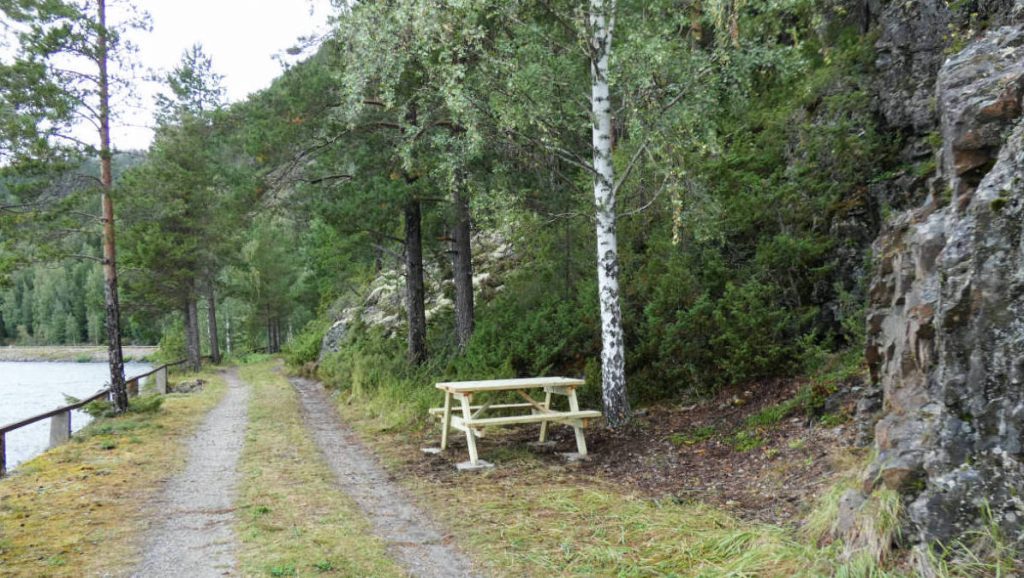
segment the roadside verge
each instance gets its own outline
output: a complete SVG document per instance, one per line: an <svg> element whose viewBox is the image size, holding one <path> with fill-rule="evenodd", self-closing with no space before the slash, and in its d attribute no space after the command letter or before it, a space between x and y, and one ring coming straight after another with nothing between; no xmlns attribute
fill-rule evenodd
<svg viewBox="0 0 1024 578"><path fill-rule="evenodd" d="M206 381L206 387L199 393L167 396L158 411L97 420L75 435L71 442L47 452L19 466L10 477L0 481L0 567L4 576L71 576L119 574L128 572L140 555L142 537L148 524L148 505L159 496L164 481L182 468L186 454L185 442L209 410L215 406L225 391L223 380L214 373L203 373L196 376Z"/></svg>

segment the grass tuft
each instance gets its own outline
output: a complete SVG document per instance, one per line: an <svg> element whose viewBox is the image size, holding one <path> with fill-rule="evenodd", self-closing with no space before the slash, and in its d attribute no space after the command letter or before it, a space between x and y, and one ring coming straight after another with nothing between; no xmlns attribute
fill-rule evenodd
<svg viewBox="0 0 1024 578"><path fill-rule="evenodd" d="M383 544L373 536L369 524L356 504L335 485L334 475L323 460L305 425L296 394L271 361L251 364L241 368L241 376L253 388L249 410L249 425L240 465L243 475L240 491L241 507L250 514L239 518L238 530L242 543L239 560L242 575L298 576L317 575L328 572L341 576L403 576L402 572L388 556Z"/></svg>
<svg viewBox="0 0 1024 578"><path fill-rule="evenodd" d="M983 523L980 528L966 534L963 538L948 545L939 545L935 548L919 548L915 551L918 570L922 576L941 578L953 578L1014 577L1024 575L1024 546L1010 542L996 520L989 506L985 504L982 509Z"/></svg>
<svg viewBox="0 0 1024 578"><path fill-rule="evenodd" d="M677 447L683 445L695 445L707 440L714 436L716 432L715 426L705 425L694 429L685 433L674 433L669 436L669 442Z"/></svg>

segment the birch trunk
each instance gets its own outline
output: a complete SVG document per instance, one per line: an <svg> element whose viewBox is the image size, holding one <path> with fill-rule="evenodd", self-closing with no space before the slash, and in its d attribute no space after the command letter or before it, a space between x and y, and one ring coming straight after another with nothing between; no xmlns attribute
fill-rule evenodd
<svg viewBox="0 0 1024 578"><path fill-rule="evenodd" d="M97 11L98 21L96 62L98 66L100 161L101 175L101 216L103 235L103 257L105 320L108 346L111 398L116 412L122 413L128 409L128 399L125 381L120 329L120 316L113 204L111 196L112 182L112 157L110 141L109 77L107 68L108 56L108 42L106 26L106 11L105 0L97 0Z"/></svg>
<svg viewBox="0 0 1024 578"><path fill-rule="evenodd" d="M456 337L460 351L465 350L474 330L475 323L471 237L471 221L469 204L464 194L462 178L457 178L452 191L452 198L455 210L455 226L452 233L453 243L453 270L455 297Z"/></svg>
<svg viewBox="0 0 1024 578"><path fill-rule="evenodd" d="M421 208L419 200L409 200L405 207L405 262L406 284L406 302L408 322L407 347L407 354L410 362L416 364L422 363L426 358L426 341L425 292L423 272L421 217Z"/></svg>
<svg viewBox="0 0 1024 578"><path fill-rule="evenodd" d="M615 428L622 426L628 421L630 413L625 377L625 360L619 289L619 263L617 246L614 173L612 158L613 132L608 70L614 23L615 0L591 0L590 5L592 97L591 101L593 128L592 133L596 219L599 294L602 326L602 391L605 414L610 427Z"/></svg>

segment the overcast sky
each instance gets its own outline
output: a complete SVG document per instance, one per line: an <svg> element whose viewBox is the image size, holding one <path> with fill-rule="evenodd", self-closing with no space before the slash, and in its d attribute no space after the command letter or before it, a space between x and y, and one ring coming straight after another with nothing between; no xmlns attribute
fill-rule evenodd
<svg viewBox="0 0 1024 578"><path fill-rule="evenodd" d="M137 0L135 5L151 14L152 32L135 32L130 36L139 49L136 59L144 70L168 71L180 61L183 51L195 43L200 43L211 58L215 72L223 75L228 98L232 102L244 99L247 95L266 87L281 71L281 65L273 56L281 55L301 37L326 32L328 16L332 13L330 0ZM153 98L159 87L155 83L138 80L134 88L137 97L128 112L115 121L113 138L114 146L121 150L148 148L152 135Z"/></svg>

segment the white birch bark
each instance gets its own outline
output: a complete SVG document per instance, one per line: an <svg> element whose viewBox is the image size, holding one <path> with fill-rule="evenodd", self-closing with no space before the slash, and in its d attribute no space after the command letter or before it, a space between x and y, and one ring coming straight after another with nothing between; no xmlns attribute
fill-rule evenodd
<svg viewBox="0 0 1024 578"><path fill-rule="evenodd" d="M602 391L605 414L609 425L614 428L624 425L629 418L630 410L626 390L623 335L619 291L619 263L617 246L614 173L612 161L612 116L608 72L614 22L615 0L590 0L591 53L593 166L595 170L594 191L595 198L599 296L602 326Z"/></svg>

